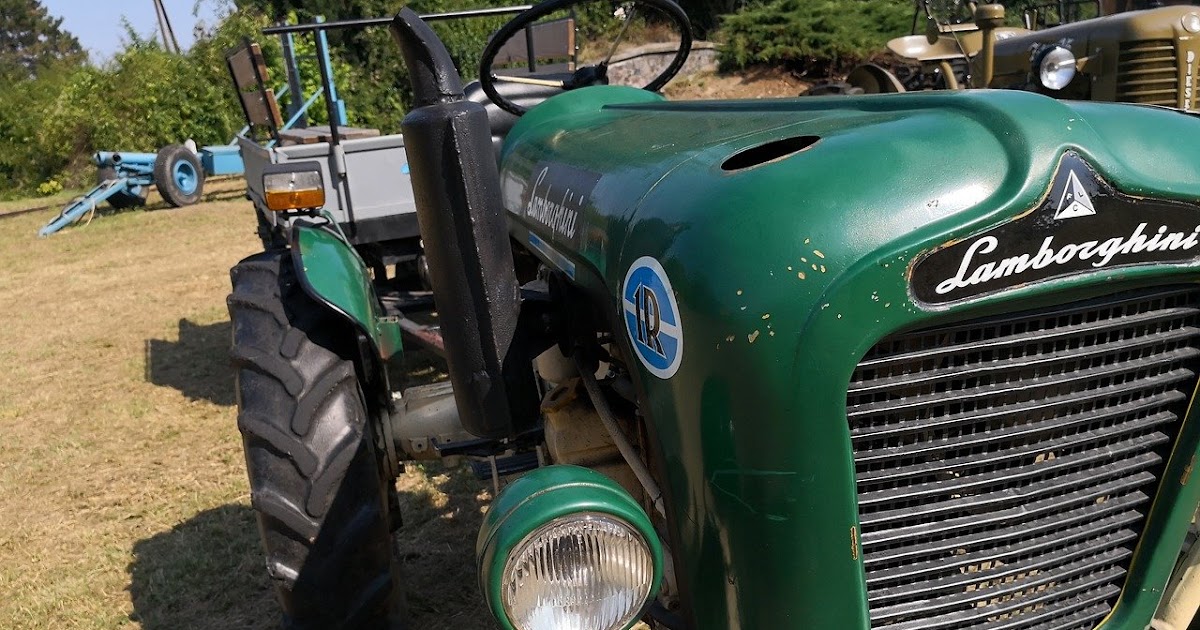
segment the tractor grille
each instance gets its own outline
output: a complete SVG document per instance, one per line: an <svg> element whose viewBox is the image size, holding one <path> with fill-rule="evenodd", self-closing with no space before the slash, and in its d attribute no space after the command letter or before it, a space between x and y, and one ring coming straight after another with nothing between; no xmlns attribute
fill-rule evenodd
<svg viewBox="0 0 1200 630"><path fill-rule="evenodd" d="M1116 95L1116 101L1178 107L1178 97L1179 83L1175 45L1172 40L1147 40L1121 44L1119 53Z"/></svg>
<svg viewBox="0 0 1200 630"><path fill-rule="evenodd" d="M1104 618L1117 598L1161 472L1196 383L1200 345L1200 292L1193 287L1170 287L890 336L871 349L859 364L850 383L847 404L856 467L861 538L872 627L891 630L928 629L1048 630L1091 629Z"/></svg>

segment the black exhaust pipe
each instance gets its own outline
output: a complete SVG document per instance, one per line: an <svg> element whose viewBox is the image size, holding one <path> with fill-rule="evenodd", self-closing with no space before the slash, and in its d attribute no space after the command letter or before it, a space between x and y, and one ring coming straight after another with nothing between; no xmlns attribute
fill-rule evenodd
<svg viewBox="0 0 1200 630"><path fill-rule="evenodd" d="M465 430L482 438L510 437L534 425L539 401L527 352L516 343L521 300L500 193L499 174L484 106L464 99L462 81L444 45L416 13L406 7L395 16L390 29L400 48L412 81L415 105L402 124L418 218L459 415Z"/></svg>

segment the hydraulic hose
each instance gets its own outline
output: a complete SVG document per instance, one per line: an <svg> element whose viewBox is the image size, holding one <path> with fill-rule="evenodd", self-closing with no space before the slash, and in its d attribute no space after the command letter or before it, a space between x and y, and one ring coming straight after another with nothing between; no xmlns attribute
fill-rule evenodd
<svg viewBox="0 0 1200 630"><path fill-rule="evenodd" d="M662 493L658 485L632 445L619 428L616 418L602 392L594 374L585 367L579 359L575 360L582 381L590 399L607 431L623 457L650 498L659 515L666 516Z"/></svg>

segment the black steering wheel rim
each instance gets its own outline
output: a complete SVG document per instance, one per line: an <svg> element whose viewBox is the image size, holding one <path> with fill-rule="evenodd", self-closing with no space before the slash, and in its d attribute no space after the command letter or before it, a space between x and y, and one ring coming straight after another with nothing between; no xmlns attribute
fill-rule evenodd
<svg viewBox="0 0 1200 630"><path fill-rule="evenodd" d="M528 109L502 96L495 86L496 79L491 67L500 48L523 29L534 24L542 18L572 6L605 0L546 0L519 14L499 29L484 48L481 58L479 70L480 87L492 102L502 109L517 116L523 115ZM690 52L693 38L689 20L682 8L672 0L627 0L631 3L648 5L663 11L680 29L680 46L670 64L642 89L656 93L681 70Z"/></svg>

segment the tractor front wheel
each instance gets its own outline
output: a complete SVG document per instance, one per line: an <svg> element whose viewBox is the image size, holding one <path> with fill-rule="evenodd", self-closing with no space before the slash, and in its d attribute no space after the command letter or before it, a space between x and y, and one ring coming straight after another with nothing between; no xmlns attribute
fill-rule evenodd
<svg viewBox="0 0 1200 630"><path fill-rule="evenodd" d="M403 592L392 554L390 503L394 502L394 480L388 477L377 455L369 413L359 386L352 354L356 344L352 330L302 290L286 249L252 255L231 270L232 292L227 301L232 323L232 357L237 379L238 426L242 434L253 507L257 512L269 576L272 577L287 629L399 629Z"/></svg>
<svg viewBox="0 0 1200 630"><path fill-rule="evenodd" d="M205 174L197 155L183 145L167 145L158 151L153 168L155 184L162 198L171 206L181 207L197 203L202 197Z"/></svg>

